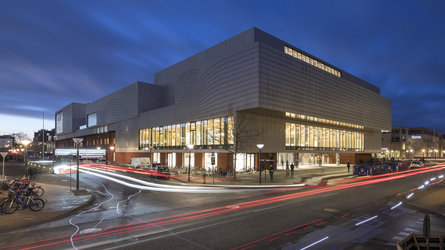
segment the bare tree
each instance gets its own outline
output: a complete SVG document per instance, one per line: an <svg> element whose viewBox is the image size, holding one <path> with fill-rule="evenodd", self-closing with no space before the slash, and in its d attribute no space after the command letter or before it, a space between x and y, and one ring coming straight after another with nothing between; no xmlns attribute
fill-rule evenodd
<svg viewBox="0 0 445 250"><path fill-rule="evenodd" d="M410 147L413 151L413 155L417 155L415 154L420 151L422 149L423 145L422 141L417 139L411 139L407 144L407 148Z"/></svg>
<svg viewBox="0 0 445 250"><path fill-rule="evenodd" d="M225 149L233 155L233 178L236 179L236 167L237 155L242 147L248 140L258 136L262 133L260 130L251 126L245 119L242 119L235 114L233 117L233 124L229 130L228 128L228 138L232 138L231 139L233 143L228 145Z"/></svg>

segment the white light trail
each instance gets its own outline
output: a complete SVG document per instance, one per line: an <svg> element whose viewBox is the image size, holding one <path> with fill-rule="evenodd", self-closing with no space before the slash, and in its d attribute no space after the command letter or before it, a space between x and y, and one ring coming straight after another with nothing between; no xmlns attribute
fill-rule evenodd
<svg viewBox="0 0 445 250"><path fill-rule="evenodd" d="M443 178L445 176L443 175L439 175L438 178Z"/></svg>
<svg viewBox="0 0 445 250"><path fill-rule="evenodd" d="M106 187L101 183L99 182L104 188L108 194L109 193L112 197L111 198L105 201L103 201L96 206L88 210L82 212L76 215L75 217L77 217L85 213L87 213L94 210L95 209L99 208L102 204L111 200L114 198L114 195L108 191ZM74 249L78 250L78 248L74 245L73 238L79 231L80 230L79 226L78 226L72 222L73 218L70 218L69 222L72 226L76 227L76 231L71 235L70 240L71 244Z"/></svg>
<svg viewBox="0 0 445 250"><path fill-rule="evenodd" d="M121 178L128 179L134 182L140 183L145 185L132 184L112 177L97 173L80 169L79 171L100 177L106 179L110 180L115 182L132 188L146 190L164 192L190 193L226 193L243 192L252 191L245 189L229 189L229 190L221 188L200 187L186 186L174 186L158 184L146 182L141 180L126 176L112 173L106 173L109 175L116 175ZM165 186L163 187L152 187L156 185L157 186Z"/></svg>
<svg viewBox="0 0 445 250"><path fill-rule="evenodd" d="M374 219L378 217L377 215L375 216L374 216L363 221L355 224L357 226L358 226L369 221Z"/></svg>
<svg viewBox="0 0 445 250"><path fill-rule="evenodd" d="M429 181L427 181L423 184L426 185L430 184L429 183Z"/></svg>
<svg viewBox="0 0 445 250"><path fill-rule="evenodd" d="M426 186L422 185L418 187L418 189L422 189Z"/></svg>
<svg viewBox="0 0 445 250"><path fill-rule="evenodd" d="M415 194L413 193L412 193L408 195L407 198L408 199L409 199Z"/></svg>
<svg viewBox="0 0 445 250"><path fill-rule="evenodd" d="M437 179L434 177L435 178L431 178L430 181L433 181Z"/></svg>
<svg viewBox="0 0 445 250"><path fill-rule="evenodd" d="M309 245L303 248L300 249L303 250L304 250L309 248L319 243L328 239L330 237L328 236L324 238Z"/></svg>
<svg viewBox="0 0 445 250"><path fill-rule="evenodd" d="M399 202L399 203L392 207L391 206L391 210L392 210L400 206L401 204L402 206L402 202Z"/></svg>

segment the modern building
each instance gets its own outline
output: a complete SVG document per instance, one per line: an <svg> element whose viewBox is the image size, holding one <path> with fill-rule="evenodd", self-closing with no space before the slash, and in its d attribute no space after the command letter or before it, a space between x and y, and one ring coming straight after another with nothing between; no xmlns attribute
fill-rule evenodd
<svg viewBox="0 0 445 250"><path fill-rule="evenodd" d="M445 153L444 140L443 141L444 135L440 132L430 129L421 127L415 128L410 128L399 126L391 128L391 132L386 132L382 133L382 151L381 155L397 158L404 158L443 157Z"/></svg>
<svg viewBox="0 0 445 250"><path fill-rule="evenodd" d="M380 95L380 89L354 76L331 64L256 28L252 28L156 73L153 84L137 82L88 104L73 103L55 112L57 147L74 147L72 137L84 137L82 147L103 147L108 149L109 160L127 164L131 157L151 157L156 162L171 166L188 166L189 160L192 166L233 170L236 152L236 170L258 167L258 144L264 144L261 157L263 164L281 168L287 163L296 162L300 164L336 164L370 159L374 154L381 152L381 131L391 129L391 101ZM186 145L193 145L193 150L189 149Z"/></svg>

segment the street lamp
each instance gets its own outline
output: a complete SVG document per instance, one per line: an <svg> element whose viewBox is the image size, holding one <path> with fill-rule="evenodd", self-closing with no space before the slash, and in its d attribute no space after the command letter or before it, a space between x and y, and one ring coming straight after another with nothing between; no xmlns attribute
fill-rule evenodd
<svg viewBox="0 0 445 250"><path fill-rule="evenodd" d="M192 144L188 144L187 147L189 150L189 158L188 173L188 182L190 182L190 178L191 164L191 154L192 150L194 147L194 145Z"/></svg>
<svg viewBox="0 0 445 250"><path fill-rule="evenodd" d="M257 144L257 146L259 150L259 164L258 168L259 172L259 182L261 185L261 150L264 146L264 144Z"/></svg>
<svg viewBox="0 0 445 250"><path fill-rule="evenodd" d="M425 158L425 149L420 150L423 152L423 158Z"/></svg>
<svg viewBox="0 0 445 250"><path fill-rule="evenodd" d="M31 143L31 141L26 139L24 140L22 140L21 143L25 148L25 169L26 173L25 171L25 176L28 177L28 162L27 149L27 145Z"/></svg>
<svg viewBox="0 0 445 250"><path fill-rule="evenodd" d="M410 149L411 157L412 160L413 158L414 155L413 154L413 149Z"/></svg>
<svg viewBox="0 0 445 250"><path fill-rule="evenodd" d="M83 138L73 138L74 143L76 144L77 152L77 163L76 180L76 190L79 190L79 145L83 140ZM71 168L70 171L71 173Z"/></svg>
<svg viewBox="0 0 445 250"><path fill-rule="evenodd" d="M437 156L438 150L436 149L434 149L434 152L435 160L437 160Z"/></svg>

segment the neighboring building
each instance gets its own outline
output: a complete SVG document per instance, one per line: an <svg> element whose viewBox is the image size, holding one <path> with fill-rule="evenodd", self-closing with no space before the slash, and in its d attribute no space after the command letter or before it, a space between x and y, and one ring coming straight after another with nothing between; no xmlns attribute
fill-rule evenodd
<svg viewBox="0 0 445 250"><path fill-rule="evenodd" d="M390 133L382 133L382 154L389 157L400 158L407 158L436 157L443 157L445 148L443 139L444 135L437 131L426 128L412 128L402 127L393 127Z"/></svg>
<svg viewBox="0 0 445 250"><path fill-rule="evenodd" d="M85 104L73 103L55 112L56 124L57 147L74 147L72 137L84 137L83 147L104 147L108 149L109 160L126 164L133 156L153 157L154 161L171 166L188 166L189 160L192 166L211 168L233 169L233 151L237 152L236 170L255 168L258 164L258 144L264 144L262 159L281 169L286 162L294 162L298 159L299 164L334 164L367 160L381 150L381 131L391 129L391 101L381 96L378 88L332 65L256 28L252 28L238 35L186 59L155 74L153 84L137 82L91 103ZM187 144L194 144L192 155L187 148Z"/></svg>
<svg viewBox="0 0 445 250"><path fill-rule="evenodd" d="M15 140L13 136L9 135L3 135L1 136L0 137L0 149L10 149L14 147L14 142Z"/></svg>
<svg viewBox="0 0 445 250"><path fill-rule="evenodd" d="M42 155L42 150L44 150L46 156L51 155L55 147L55 128L51 130L40 130L36 132L34 132L33 144L34 154L38 155ZM44 146L42 148L42 144L43 142ZM44 136L43 138L41 137Z"/></svg>

